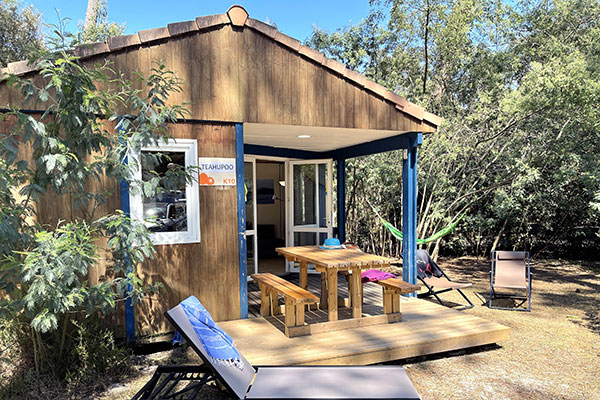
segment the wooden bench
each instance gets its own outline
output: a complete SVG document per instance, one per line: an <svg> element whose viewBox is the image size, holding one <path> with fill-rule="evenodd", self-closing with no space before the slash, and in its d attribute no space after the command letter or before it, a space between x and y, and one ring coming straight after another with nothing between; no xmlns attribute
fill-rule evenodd
<svg viewBox="0 0 600 400"><path fill-rule="evenodd" d="M286 335L290 336L289 328L305 325L305 305L310 304L317 303L320 299L315 295L302 288L271 273L262 273L258 274L252 274L251 277L259 286L261 293L261 315L264 317L271 315L278 315L282 313L278 301L278 295L283 296L285 301L285 321Z"/></svg>
<svg viewBox="0 0 600 400"><path fill-rule="evenodd" d="M374 282L383 287L383 308L385 314L400 313L400 295L415 292L419 290L420 286L408 283L399 278L392 278Z"/></svg>

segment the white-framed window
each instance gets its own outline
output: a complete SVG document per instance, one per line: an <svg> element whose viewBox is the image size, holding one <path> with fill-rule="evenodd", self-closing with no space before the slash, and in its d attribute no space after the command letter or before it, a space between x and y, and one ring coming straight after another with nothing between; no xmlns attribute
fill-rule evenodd
<svg viewBox="0 0 600 400"><path fill-rule="evenodd" d="M152 243L156 245L194 243L200 242L199 192L197 179L190 183L182 183L180 187L152 197L146 197L141 194L130 194L130 209L132 218L143 221L151 232ZM141 153L156 154L158 157L142 157L138 154L132 155L138 167L136 179L146 182L158 175L163 176L170 168L174 168L178 165L185 168L197 166L197 141L193 139L170 139L164 145L143 147ZM153 163L144 162L144 159L153 159Z"/></svg>

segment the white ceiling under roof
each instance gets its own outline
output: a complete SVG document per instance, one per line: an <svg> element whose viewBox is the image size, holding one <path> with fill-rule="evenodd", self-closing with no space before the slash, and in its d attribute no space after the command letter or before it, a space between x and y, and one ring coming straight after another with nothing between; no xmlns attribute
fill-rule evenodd
<svg viewBox="0 0 600 400"><path fill-rule="evenodd" d="M244 143L249 144L318 152L324 152L395 136L405 133L401 131L357 129L345 128L319 127L311 127L292 125L277 125L250 123L244 123Z"/></svg>

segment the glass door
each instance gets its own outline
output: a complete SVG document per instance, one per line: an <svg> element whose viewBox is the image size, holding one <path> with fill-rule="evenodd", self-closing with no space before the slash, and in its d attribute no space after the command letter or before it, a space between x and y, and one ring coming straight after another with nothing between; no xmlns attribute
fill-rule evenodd
<svg viewBox="0 0 600 400"><path fill-rule="evenodd" d="M286 240L286 246L321 245L327 237L332 237L332 221L332 159L324 160L290 161L286 183L287 193L287 222L288 230ZM288 262L286 266L287 271L297 271L298 269L293 262ZM314 268L309 264L309 271Z"/></svg>
<svg viewBox="0 0 600 400"><path fill-rule="evenodd" d="M256 195L256 161L255 157L245 156L244 170L245 178L245 190L246 224L246 229L247 267L247 272L248 280L251 280L250 275L258 272L257 224Z"/></svg>

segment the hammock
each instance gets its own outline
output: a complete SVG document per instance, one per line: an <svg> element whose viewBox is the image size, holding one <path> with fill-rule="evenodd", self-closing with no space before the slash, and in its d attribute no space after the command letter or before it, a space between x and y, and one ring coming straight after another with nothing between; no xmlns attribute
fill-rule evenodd
<svg viewBox="0 0 600 400"><path fill-rule="evenodd" d="M417 244L424 244L435 241L440 238L451 232L462 219L464 216L464 212L456 221L448 225L444 228L436 233L427 238L423 239L417 239ZM388 229L391 234L399 240L403 240L403 236L402 232L395 227L389 222L382 217L378 212L376 208L367 200L367 202L371 207L381 221L384 227Z"/></svg>

